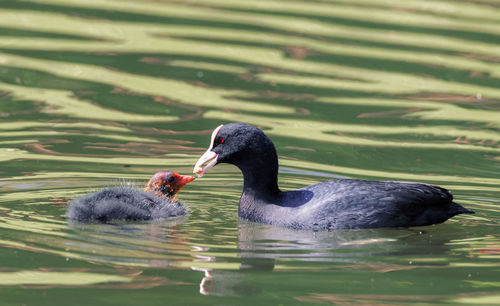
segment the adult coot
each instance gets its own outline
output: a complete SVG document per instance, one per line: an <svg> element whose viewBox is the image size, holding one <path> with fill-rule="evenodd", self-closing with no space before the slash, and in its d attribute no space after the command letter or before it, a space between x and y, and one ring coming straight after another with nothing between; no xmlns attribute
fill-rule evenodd
<svg viewBox="0 0 500 306"><path fill-rule="evenodd" d="M436 186L419 183L357 180L350 179L332 180L308 186L297 190L282 192L277 185L278 162L276 150L271 140L257 127L241 123L230 123L216 128L212 133L210 146L195 165L194 172L200 177L212 167L219 163L227 163L235 165L241 170L244 180L243 189L239 204L239 216L246 220L298 229L330 230L334 229L419 226L440 223L458 214L473 212L453 202L452 194L446 189Z"/></svg>
<svg viewBox="0 0 500 306"><path fill-rule="evenodd" d="M69 205L67 213L67 218L79 221L94 222L99 222L104 223L115 220L143 220L158 219L179 216L187 214L187 208L178 201L175 196L186 184L194 180L194 176L185 176L169 171L159 171L148 182L143 190L128 186L110 187L73 200Z"/></svg>

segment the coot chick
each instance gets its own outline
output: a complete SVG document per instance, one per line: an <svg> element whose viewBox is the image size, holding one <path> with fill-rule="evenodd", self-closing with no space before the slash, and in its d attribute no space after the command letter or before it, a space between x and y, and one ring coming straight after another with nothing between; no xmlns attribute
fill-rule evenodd
<svg viewBox="0 0 500 306"><path fill-rule="evenodd" d="M178 201L175 196L186 184L194 180L194 176L185 176L169 171L159 171L148 182L143 190L128 186L110 187L73 200L69 205L68 210L66 215L68 219L86 222L97 222L104 223L115 220L146 220L168 218L187 214L187 208Z"/></svg>
<svg viewBox="0 0 500 306"><path fill-rule="evenodd" d="M358 228L401 227L420 226L441 223L458 214L473 212L453 202L453 196L449 191L441 187L420 183L357 180L351 179L330 180L296 190L283 192L278 187L277 177L278 171L278 157L272 141L257 127L241 123L230 123L216 128L212 133L210 146L197 162L193 172L200 177L212 167L220 163L227 163L235 165L241 170L244 180L243 189L239 204L239 216L246 220L296 229L324 230Z"/></svg>

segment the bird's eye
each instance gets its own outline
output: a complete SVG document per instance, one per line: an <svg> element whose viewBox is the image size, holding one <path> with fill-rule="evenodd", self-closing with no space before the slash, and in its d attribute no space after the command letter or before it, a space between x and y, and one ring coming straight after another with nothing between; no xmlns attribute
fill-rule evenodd
<svg viewBox="0 0 500 306"><path fill-rule="evenodd" d="M223 138L219 136L215 139L215 145L223 144L224 142L224 138Z"/></svg>
<svg viewBox="0 0 500 306"><path fill-rule="evenodd" d="M171 176L170 177L169 176L167 180L170 184L171 183L176 179L172 176Z"/></svg>

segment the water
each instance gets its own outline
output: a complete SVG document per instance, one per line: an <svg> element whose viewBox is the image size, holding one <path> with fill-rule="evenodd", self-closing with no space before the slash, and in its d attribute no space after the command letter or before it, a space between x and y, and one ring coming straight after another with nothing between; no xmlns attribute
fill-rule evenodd
<svg viewBox="0 0 500 306"><path fill-rule="evenodd" d="M500 304L499 172L500 82L500 6L497 1L389 2L381 0L329 1L251 1L217 0L190 1L46 0L15 1L5 0L0 3L0 255L0 297L2 305L35 304L239 304L374 304L443 303ZM324 232L295 231L238 220L237 205L242 185L241 174L233 166L219 165L187 187L178 195L191 211L189 217L153 222L94 225L68 223L64 216L68 200L97 189L126 182L142 185L156 170L171 169L188 175L199 156L206 150L213 127L232 121L241 121L261 126L277 145L281 165L279 178L282 189L288 190L328 179L343 177L383 180L423 181L451 189L458 203L476 211L475 215L458 216L440 225L406 229L379 229Z"/></svg>

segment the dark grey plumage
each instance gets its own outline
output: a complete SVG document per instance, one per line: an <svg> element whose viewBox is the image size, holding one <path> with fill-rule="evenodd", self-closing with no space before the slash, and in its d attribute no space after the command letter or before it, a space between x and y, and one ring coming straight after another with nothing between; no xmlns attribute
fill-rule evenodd
<svg viewBox="0 0 500 306"><path fill-rule="evenodd" d="M68 219L80 221L100 222L103 223L115 220L145 220L166 218L184 215L187 214L187 208L178 202L173 202L167 199L155 196L153 193L146 192L130 187L110 187L76 199L71 202L66 215Z"/></svg>
<svg viewBox="0 0 500 306"><path fill-rule="evenodd" d="M330 230L335 229L420 226L441 223L458 214L473 212L453 202L451 193L446 189L435 186L417 183L353 180L344 179L327 181L305 187L301 189L287 192L280 192L276 198L269 200L265 203L250 196L244 190L240 203L240 217L247 220L298 229Z"/></svg>
<svg viewBox="0 0 500 306"><path fill-rule="evenodd" d="M216 163L227 163L235 165L242 171L244 184L239 206L239 216L246 220L298 229L330 230L334 229L419 226L440 223L458 214L473 212L453 202L453 196L449 191L441 187L418 183L353 180L331 180L309 186L297 190L281 192L277 183L278 161L276 150L270 139L259 129L251 125L239 123L230 123L215 131L210 151L216 154ZM213 159L211 154L205 153L196 165L199 165ZM203 173L207 170L195 167L195 173Z"/></svg>
<svg viewBox="0 0 500 306"><path fill-rule="evenodd" d="M140 190L134 187L127 186L109 187L75 199L69 204L66 216L68 219L87 222L96 222L105 223L110 221L119 220L131 221L132 220L141 220L160 219L185 215L188 213L188 209L175 199L175 195L188 183L195 179L194 177L180 175L174 172L166 171L158 171L150 180L146 185L145 190Z"/></svg>

